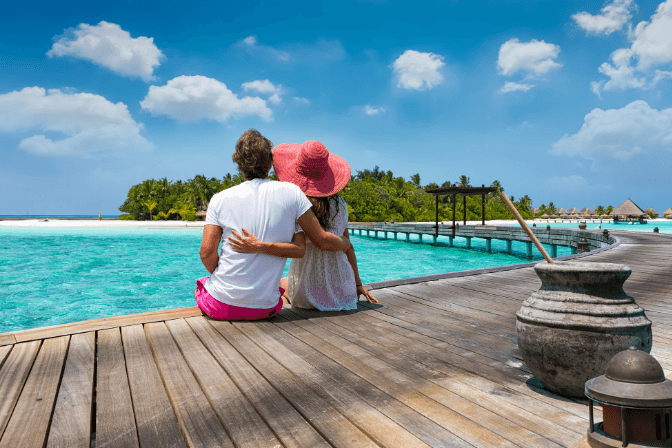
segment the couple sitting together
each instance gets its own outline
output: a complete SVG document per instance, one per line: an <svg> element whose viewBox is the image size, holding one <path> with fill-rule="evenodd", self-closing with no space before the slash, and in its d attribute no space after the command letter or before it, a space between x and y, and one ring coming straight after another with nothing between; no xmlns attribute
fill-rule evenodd
<svg viewBox="0 0 672 448"><path fill-rule="evenodd" d="M359 296L363 295L370 302L377 302L363 286L358 271L354 249L349 239L347 204L338 194L350 180L350 167L344 159L328 151L319 141L308 141L303 144L281 144L276 147L256 130L247 130L238 141L232 158L245 178L244 183L215 194L209 203L200 251L201 260L211 276L199 279L194 295L199 308L210 317L220 320L256 320L270 317L279 312L286 300L296 307L331 311L356 309ZM281 278L287 258L292 258L288 278ZM267 175L272 167L281 182L271 181ZM221 255L217 249L221 240Z"/></svg>

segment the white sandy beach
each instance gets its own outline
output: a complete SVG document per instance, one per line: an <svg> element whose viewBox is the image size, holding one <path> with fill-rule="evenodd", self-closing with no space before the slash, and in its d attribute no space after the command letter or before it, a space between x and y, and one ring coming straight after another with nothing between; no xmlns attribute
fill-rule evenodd
<svg viewBox="0 0 672 448"><path fill-rule="evenodd" d="M60 219L55 218L47 220L41 219L30 219L22 220L16 219L0 221L0 227L59 227L63 228L68 227L119 228L127 227L140 228L201 228L204 226L204 221L122 221L114 219L103 219L102 221L97 219ZM552 219L537 219L525 221L531 226L534 222L538 226L547 224L562 223L578 227L579 221L585 221L574 219L570 220ZM486 225L518 225L518 222L514 220L485 220ZM664 218L659 218L647 220L652 223L671 221ZM467 225L482 225L481 221L467 221ZM592 220L590 219L585 222L592 223L600 223L598 219ZM418 224L433 224L433 222L417 223ZM452 222L443 221L443 224L449 224ZM462 221L458 219L457 223L462 225ZM610 221L604 220L605 223Z"/></svg>

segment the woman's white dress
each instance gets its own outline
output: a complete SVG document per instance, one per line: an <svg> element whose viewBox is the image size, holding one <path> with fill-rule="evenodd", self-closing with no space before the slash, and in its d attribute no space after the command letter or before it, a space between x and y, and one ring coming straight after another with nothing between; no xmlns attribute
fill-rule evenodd
<svg viewBox="0 0 672 448"><path fill-rule="evenodd" d="M347 259L344 251L331 252L320 250L307 240L304 258L291 260L288 278L288 292L292 305L296 307L324 311L352 310L357 308L357 301L356 284L353 270ZM331 217L331 228L327 231L341 237L348 225L348 217L347 204L342 198L338 197L338 214L332 206Z"/></svg>

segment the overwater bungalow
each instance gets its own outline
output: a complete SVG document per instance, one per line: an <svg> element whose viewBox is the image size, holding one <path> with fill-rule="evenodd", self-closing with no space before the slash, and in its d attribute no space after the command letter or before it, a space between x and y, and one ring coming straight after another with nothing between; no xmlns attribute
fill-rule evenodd
<svg viewBox="0 0 672 448"><path fill-rule="evenodd" d="M629 223L633 223L637 222L642 223L646 223L645 218L649 216L629 198L613 210L610 214L614 219L614 223L624 221Z"/></svg>
<svg viewBox="0 0 672 448"><path fill-rule="evenodd" d="M649 216L653 215L654 218L657 218L659 215L659 213L655 210L652 208L647 208L643 211L650 215Z"/></svg>
<svg viewBox="0 0 672 448"><path fill-rule="evenodd" d="M564 208L560 208L556 210L556 214L561 216L566 215L568 214L567 210L564 209Z"/></svg>
<svg viewBox="0 0 672 448"><path fill-rule="evenodd" d="M581 211L574 207L571 207L567 212L567 214L573 216L577 216L581 214Z"/></svg>
<svg viewBox="0 0 672 448"><path fill-rule="evenodd" d="M668 219L672 219L672 208L668 208L663 214L664 217Z"/></svg>

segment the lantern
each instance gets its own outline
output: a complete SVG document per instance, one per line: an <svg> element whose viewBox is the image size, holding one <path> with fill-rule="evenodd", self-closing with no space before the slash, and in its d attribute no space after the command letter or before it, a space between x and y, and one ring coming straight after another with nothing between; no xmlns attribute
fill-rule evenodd
<svg viewBox="0 0 672 448"><path fill-rule="evenodd" d="M577 244L577 252L580 253L587 252L591 249L589 249L589 245L585 237L583 237Z"/></svg>
<svg viewBox="0 0 672 448"><path fill-rule="evenodd" d="M670 423L670 415L672 411L672 381L666 379L662 367L654 357L631 346L630 348L617 354L607 363L605 374L586 382L585 393L589 400L589 412L590 426L588 430L588 444L594 448L623 447L672 447L672 441ZM593 402L597 402L603 409L603 422L595 424L593 418Z"/></svg>

